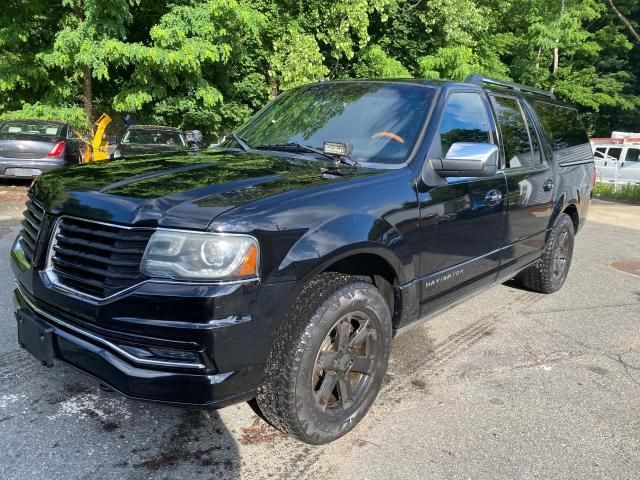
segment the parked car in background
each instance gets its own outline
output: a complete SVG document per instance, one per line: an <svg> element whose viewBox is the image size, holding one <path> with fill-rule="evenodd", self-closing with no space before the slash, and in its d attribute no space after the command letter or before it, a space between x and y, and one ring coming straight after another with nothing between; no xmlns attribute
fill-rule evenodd
<svg viewBox="0 0 640 480"><path fill-rule="evenodd" d="M188 150L187 142L183 131L177 128L165 126L145 125L132 125L127 130L121 140L117 145L112 155L112 158L128 157L134 155L174 152L184 152Z"/></svg>
<svg viewBox="0 0 640 480"><path fill-rule="evenodd" d="M43 173L65 165L85 163L91 161L92 148L89 142L85 140L81 134L68 123L38 120L11 120L0 122L0 178L33 178Z"/></svg>
<svg viewBox="0 0 640 480"><path fill-rule="evenodd" d="M591 138L591 144L593 149L598 181L605 182L628 183L640 183L640 134L636 137L629 135L623 137L601 138Z"/></svg>
<svg viewBox="0 0 640 480"><path fill-rule="evenodd" d="M256 398L261 411L273 425L309 444L327 443L347 433L364 417L384 382L393 337L488 287L514 278L523 289L552 294L564 285L572 259L574 239L587 218L595 174L593 155L576 109L560 102L549 92L476 76L464 83L426 80L345 81L323 82L291 89L260 111L218 148L195 155L160 155L76 167L39 177L30 190L25 221L10 254L16 281L15 299L19 344L47 366L62 360L129 397L208 408Z"/></svg>

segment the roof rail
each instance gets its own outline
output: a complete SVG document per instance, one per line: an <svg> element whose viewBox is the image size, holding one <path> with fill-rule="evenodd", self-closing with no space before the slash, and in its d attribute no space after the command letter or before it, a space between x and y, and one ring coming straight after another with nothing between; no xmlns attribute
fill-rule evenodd
<svg viewBox="0 0 640 480"><path fill-rule="evenodd" d="M464 81L468 83L479 84L487 84L499 86L525 92L532 93L554 99L556 98L552 92L524 85L492 78L478 74L474 74L467 77Z"/></svg>

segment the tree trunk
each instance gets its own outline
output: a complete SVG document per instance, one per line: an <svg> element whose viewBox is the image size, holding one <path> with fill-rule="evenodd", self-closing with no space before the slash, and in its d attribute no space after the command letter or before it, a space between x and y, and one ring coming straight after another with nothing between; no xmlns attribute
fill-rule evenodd
<svg viewBox="0 0 640 480"><path fill-rule="evenodd" d="M640 35L625 16L619 11L613 2L613 0L608 0L608 3L613 12L615 13L624 25L634 38L636 42L640 44Z"/></svg>
<svg viewBox="0 0 640 480"><path fill-rule="evenodd" d="M276 98L279 94L279 89L275 78L271 74L268 64L264 64L263 69L264 73L266 82L270 89L270 99Z"/></svg>
<svg viewBox="0 0 640 480"><path fill-rule="evenodd" d="M83 69L83 93L82 98L84 107L84 111L87 123L87 126L90 131L93 132L93 125L94 121L93 114L93 108L92 103L93 99L92 82L92 75L91 68L86 65Z"/></svg>
<svg viewBox="0 0 640 480"><path fill-rule="evenodd" d="M552 72L554 76L556 75L559 65L559 48L555 47L553 51L553 65Z"/></svg>

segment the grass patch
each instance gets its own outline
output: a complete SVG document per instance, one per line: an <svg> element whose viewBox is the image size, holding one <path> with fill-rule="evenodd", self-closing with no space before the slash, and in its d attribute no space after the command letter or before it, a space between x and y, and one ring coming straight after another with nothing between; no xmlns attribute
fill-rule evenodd
<svg viewBox="0 0 640 480"><path fill-rule="evenodd" d="M640 184L633 184L619 185L616 192L612 183L596 183L594 190L594 196L602 199L615 200L619 200L636 203L640 203Z"/></svg>

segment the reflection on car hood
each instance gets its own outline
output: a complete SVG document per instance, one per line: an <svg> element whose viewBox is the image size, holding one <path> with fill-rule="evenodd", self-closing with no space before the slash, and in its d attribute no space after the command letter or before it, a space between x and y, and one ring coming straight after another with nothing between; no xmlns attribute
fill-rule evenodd
<svg viewBox="0 0 640 480"><path fill-rule="evenodd" d="M187 151L187 146L175 144L174 145L162 144L133 144L135 143L127 144L122 143L117 146L117 149L122 156L128 156L142 154L154 154L166 152Z"/></svg>
<svg viewBox="0 0 640 480"><path fill-rule="evenodd" d="M215 217L225 211L261 198L295 190L308 189L331 182L338 182L365 175L376 174L379 170L359 168L355 170L348 168L342 169L343 176L326 176L319 171L327 163L317 161L277 156L265 153L244 153L229 151L207 151L197 155L158 155L99 162L57 170L39 177L32 188L33 195L50 213L76 216L90 219L143 226L169 226L182 228L205 229Z"/></svg>

